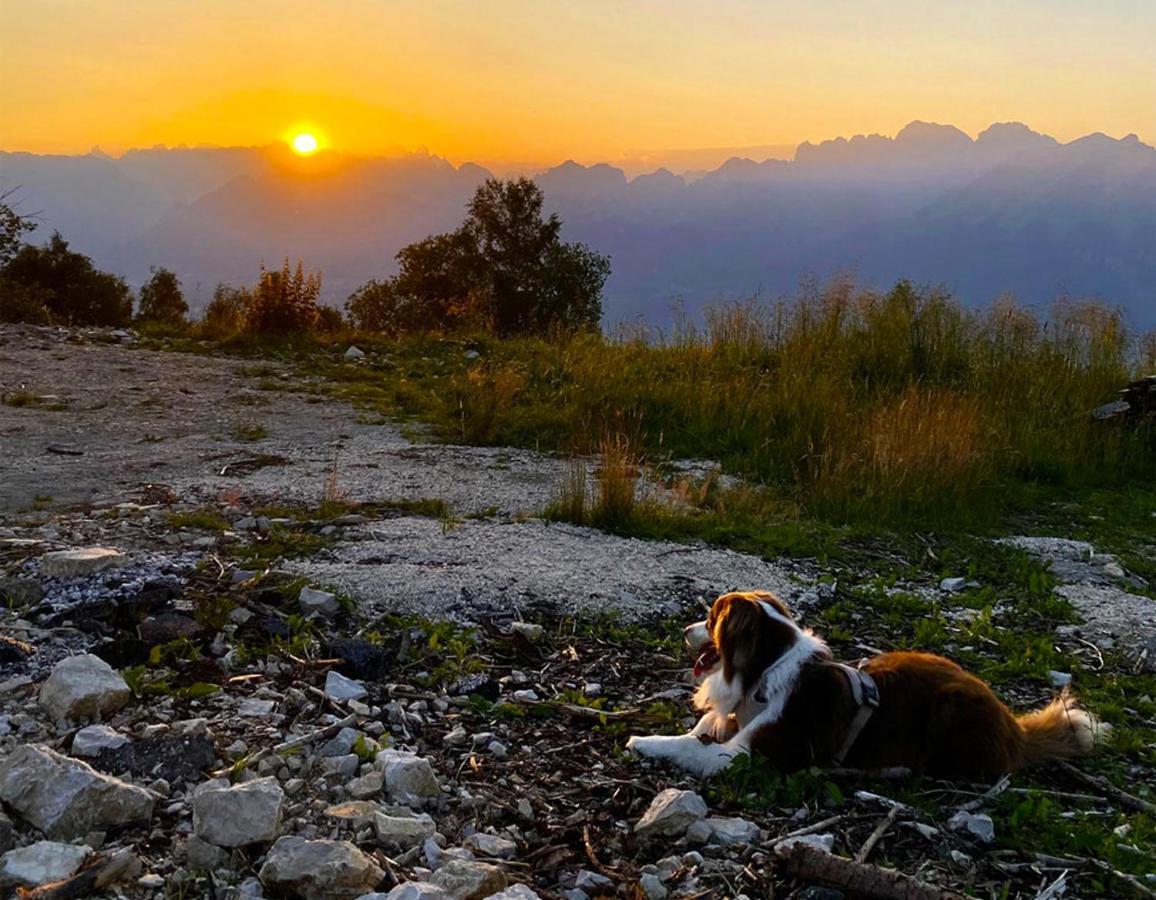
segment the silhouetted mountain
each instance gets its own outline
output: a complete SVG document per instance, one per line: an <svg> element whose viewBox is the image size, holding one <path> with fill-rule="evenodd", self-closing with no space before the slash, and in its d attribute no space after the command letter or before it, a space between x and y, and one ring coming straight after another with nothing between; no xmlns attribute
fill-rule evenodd
<svg viewBox="0 0 1156 900"><path fill-rule="evenodd" d="M1096 133L1064 145L1019 123L994 124L974 139L952 126L913 121L893 138L875 135L801 144L793 161L734 158L695 179L663 169L630 179L616 166L564 163L537 176L549 208L562 214L565 239L583 241L612 256L614 273L606 289L608 321L641 317L664 324L676 299L694 311L702 304L761 292L772 296L793 291L801 278L848 272L882 287L900 277L945 284L976 304L1011 290L1027 303L1045 304L1062 292L1120 303L1138 324L1156 326L1156 151L1131 135L1119 141ZM324 270L327 297L338 303L363 280L392 273L400 246L459 224L474 188L490 174L472 163L457 167L426 153L369 159L327 154L303 161L278 148L188 149L134 150L115 160L98 153L71 157L0 153L0 186L20 186L21 209L41 214L37 239L57 228L79 249L139 284L151 265L166 265L180 274L195 306L206 301L216 281L251 282L259 264L276 265L287 255Z"/></svg>

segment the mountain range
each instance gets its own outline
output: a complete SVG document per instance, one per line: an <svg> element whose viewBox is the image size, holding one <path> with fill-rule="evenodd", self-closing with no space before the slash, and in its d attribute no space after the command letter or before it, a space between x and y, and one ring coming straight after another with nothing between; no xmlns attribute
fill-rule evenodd
<svg viewBox="0 0 1156 900"><path fill-rule="evenodd" d="M741 297L793 294L801 280L850 273L863 285L885 287L900 277L946 286L967 304L981 305L1008 291L1027 304L1044 306L1058 296L1094 297L1122 307L1136 326L1156 327L1156 150L1131 135L1118 140L1096 133L1064 144L1018 123L995 124L974 138L952 126L913 122L893 137L874 135L800 144L791 160L732 158L713 170L687 175L663 169L629 178L620 167L567 162L534 176L545 192L547 208L562 215L564 239L582 241L613 258L605 305L607 323L641 319L667 325L677 302L693 315L704 305ZM300 258L324 272L326 298L337 305L364 280L393 273L395 251L411 241L457 226L475 187L491 173L472 163L457 166L427 153L378 158L350 157L331 152L303 160L277 148L161 148L133 150L116 159L96 151L71 157L0 152L0 189L15 189L19 210L37 215L36 241L55 229L102 266L140 284L158 264L178 272L194 309L208 301L217 282L251 283L260 265Z"/></svg>

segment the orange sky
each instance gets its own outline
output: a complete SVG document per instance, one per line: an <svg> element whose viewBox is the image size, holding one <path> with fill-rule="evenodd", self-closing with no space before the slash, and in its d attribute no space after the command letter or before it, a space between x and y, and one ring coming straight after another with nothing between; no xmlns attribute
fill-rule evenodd
<svg viewBox="0 0 1156 900"><path fill-rule="evenodd" d="M109 152L157 144L255 145L283 139L308 124L333 148L354 152L423 148L459 160L547 162L622 158L645 150L784 144L863 132L893 133L911 119L951 122L974 134L994 121L1019 120L1066 140L1095 130L1156 142L1156 4L1145 0L1041 0L946 2L927 0L701 0L419 0L312 0L26 0L0 3L0 149L82 153L97 144Z"/></svg>

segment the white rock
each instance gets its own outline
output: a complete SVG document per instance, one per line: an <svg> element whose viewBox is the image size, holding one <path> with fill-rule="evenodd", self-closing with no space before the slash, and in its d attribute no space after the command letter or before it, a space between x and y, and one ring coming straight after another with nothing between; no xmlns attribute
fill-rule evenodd
<svg viewBox="0 0 1156 900"><path fill-rule="evenodd" d="M366 354L357 347L352 345L345 351L343 355L346 360L355 360L364 358Z"/></svg>
<svg viewBox="0 0 1156 900"><path fill-rule="evenodd" d="M530 643L538 643L544 636L544 626L534 623L518 622L514 622L511 627L512 632L524 638Z"/></svg>
<svg viewBox="0 0 1156 900"><path fill-rule="evenodd" d="M480 832L476 832L464 841L464 846L482 856L504 859L511 859L517 854L517 844L513 841L503 837Z"/></svg>
<svg viewBox="0 0 1156 900"><path fill-rule="evenodd" d="M644 896L649 900L664 900L668 895L667 889L658 876L652 873L648 873L641 876L639 880L639 886Z"/></svg>
<svg viewBox="0 0 1156 900"><path fill-rule="evenodd" d="M491 740L487 746L487 750L490 754L499 759L505 759L508 755L508 749L505 744L497 740Z"/></svg>
<svg viewBox="0 0 1156 900"><path fill-rule="evenodd" d="M17 747L6 759L0 760L0 799L49 838L66 840L81 837L91 832L151 820L154 803L153 796L143 789L98 772L85 763L36 744Z"/></svg>
<svg viewBox="0 0 1156 900"><path fill-rule="evenodd" d="M427 814L406 817L377 813L373 820L374 829L379 842L387 848L399 848L404 851L421 844L428 838L432 837L436 831L436 825L433 819Z"/></svg>
<svg viewBox="0 0 1156 900"><path fill-rule="evenodd" d="M428 882L415 882L411 881L398 885L387 894L376 894L363 896L357 900L450 900L450 895L439 887Z"/></svg>
<svg viewBox="0 0 1156 900"><path fill-rule="evenodd" d="M683 835L692 823L704 819L708 811L704 800L695 792L671 788L663 791L657 795L644 815L635 826L635 834L642 840L660 837L678 837Z"/></svg>
<svg viewBox="0 0 1156 900"><path fill-rule="evenodd" d="M196 836L191 834L186 845L186 859L189 867L195 870L210 872L225 865L228 859L227 851Z"/></svg>
<svg viewBox="0 0 1156 900"><path fill-rule="evenodd" d="M536 692L532 689L516 690L513 694L515 701L522 702L535 702L540 699Z"/></svg>
<svg viewBox="0 0 1156 900"><path fill-rule="evenodd" d="M233 848L274 840L280 828L285 794L275 778L269 777L231 786L224 780L210 781L199 787L193 794L192 803L195 834L202 839L218 846Z"/></svg>
<svg viewBox="0 0 1156 900"><path fill-rule="evenodd" d="M613 880L606 876L583 868L577 873L574 886L588 895L593 896L601 892L605 892L613 889L614 884Z"/></svg>
<svg viewBox="0 0 1156 900"><path fill-rule="evenodd" d="M414 805L419 806L441 797L440 786L432 767L427 759L405 751L386 749L377 754L375 764L384 773L386 794L392 801L409 806Z"/></svg>
<svg viewBox="0 0 1156 900"><path fill-rule="evenodd" d="M43 575L51 577L74 577L87 576L124 565L127 559L120 551L111 548L99 547L90 547L49 552L41 556L39 560L40 570Z"/></svg>
<svg viewBox="0 0 1156 900"><path fill-rule="evenodd" d="M810 834L783 839L776 843L774 849L777 854L784 855L797 845L802 844L824 852L829 853L833 851L835 836L831 833L824 834Z"/></svg>
<svg viewBox="0 0 1156 900"><path fill-rule="evenodd" d="M952 593L957 593L963 591L967 584L967 579L963 577L949 577L941 580L939 587L941 591Z"/></svg>
<svg viewBox="0 0 1156 900"><path fill-rule="evenodd" d="M57 664L40 689L39 703L61 724L74 719L91 718L95 719L123 708L129 701L131 693L123 678L107 663L95 655L84 654L66 658Z"/></svg>
<svg viewBox="0 0 1156 900"><path fill-rule="evenodd" d="M92 851L90 847L73 845L48 841L40 841L31 845L10 851L0 858L0 886L15 886L34 887L66 879L75 873Z"/></svg>
<svg viewBox="0 0 1156 900"><path fill-rule="evenodd" d="M523 884L514 884L505 890L491 895L487 900L540 900L540 896L530 888Z"/></svg>
<svg viewBox="0 0 1156 900"><path fill-rule="evenodd" d="M506 889L508 885L507 877L501 869L493 865L463 860L450 860L429 878L430 883L442 889L454 900L483 900Z"/></svg>
<svg viewBox="0 0 1156 900"><path fill-rule="evenodd" d="M991 843L995 839L994 825L993 821L989 815L982 813L972 813L958 810L948 821L947 825L951 830L959 832L965 831L984 843Z"/></svg>
<svg viewBox="0 0 1156 900"><path fill-rule="evenodd" d="M256 718L268 718L273 714L275 707L275 701L271 700L264 700L256 698L245 698L238 705L238 715L243 717Z"/></svg>
<svg viewBox="0 0 1156 900"><path fill-rule="evenodd" d="M84 757L92 757L98 755L103 749L116 749L130 742L128 738L108 726L100 725L91 725L81 729L74 735L70 751L73 756Z"/></svg>
<svg viewBox="0 0 1156 900"><path fill-rule="evenodd" d="M369 693L362 683L346 677L331 669L327 675L324 689L327 696L336 701L360 700Z"/></svg>
<svg viewBox="0 0 1156 900"><path fill-rule="evenodd" d="M759 825L741 818L721 817L713 817L704 821L710 830L709 842L726 846L752 843L758 840L760 833Z"/></svg>
<svg viewBox="0 0 1156 900"><path fill-rule="evenodd" d="M303 586L299 594L299 605L303 613L319 615L328 617L337 614L340 610L340 605L334 593Z"/></svg>
<svg viewBox="0 0 1156 900"><path fill-rule="evenodd" d="M384 876L383 870L349 841L309 840L293 835L280 838L271 848L259 873L260 880L267 888L307 900L352 900L374 889Z"/></svg>
<svg viewBox="0 0 1156 900"><path fill-rule="evenodd" d="M367 800L382 794L384 786L384 774L379 771L372 771L361 777L353 779L346 785L349 794L357 800Z"/></svg>
<svg viewBox="0 0 1156 900"><path fill-rule="evenodd" d="M1072 683L1072 674L1053 670L1049 670L1048 675L1053 686L1057 688L1062 688Z"/></svg>

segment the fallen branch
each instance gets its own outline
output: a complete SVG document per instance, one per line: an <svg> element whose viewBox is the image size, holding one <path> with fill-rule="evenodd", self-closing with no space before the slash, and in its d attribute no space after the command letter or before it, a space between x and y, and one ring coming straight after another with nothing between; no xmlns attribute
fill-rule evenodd
<svg viewBox="0 0 1156 900"><path fill-rule="evenodd" d="M274 746L274 752L281 753L320 740L332 737L346 727L352 726L357 720L357 715L350 714L344 718L330 725L310 733L292 738Z"/></svg>
<svg viewBox="0 0 1156 900"><path fill-rule="evenodd" d="M522 705L537 707L546 707L561 710L577 716L592 718L606 718L610 719L631 717L643 711L637 708L621 710L603 710L560 701L544 700L535 701L515 698L513 702Z"/></svg>
<svg viewBox="0 0 1156 900"><path fill-rule="evenodd" d="M958 807L959 811L970 812L980 808L990 800L998 796L1006 791L1010 785L1011 775L1005 774L998 781L979 796Z"/></svg>
<svg viewBox="0 0 1156 900"><path fill-rule="evenodd" d="M838 814L800 828L779 837L770 843L773 847L786 840L816 833L845 819L845 814Z"/></svg>
<svg viewBox="0 0 1156 900"><path fill-rule="evenodd" d="M1061 761L1056 764L1066 773L1087 785L1094 788L1109 798L1132 810L1156 815L1156 804L1133 795L1118 787L1105 778L1088 773L1065 761Z"/></svg>
<svg viewBox="0 0 1156 900"><path fill-rule="evenodd" d="M854 858L856 863L865 863L873 849L898 816L902 809L900 805L894 805L889 810L886 817L876 826Z"/></svg>
<svg viewBox="0 0 1156 900"><path fill-rule="evenodd" d="M880 900L963 900L962 895L942 889L898 871L842 858L802 843L797 843L785 848L777 848L776 853L788 873L802 881L828 885L858 896Z"/></svg>

